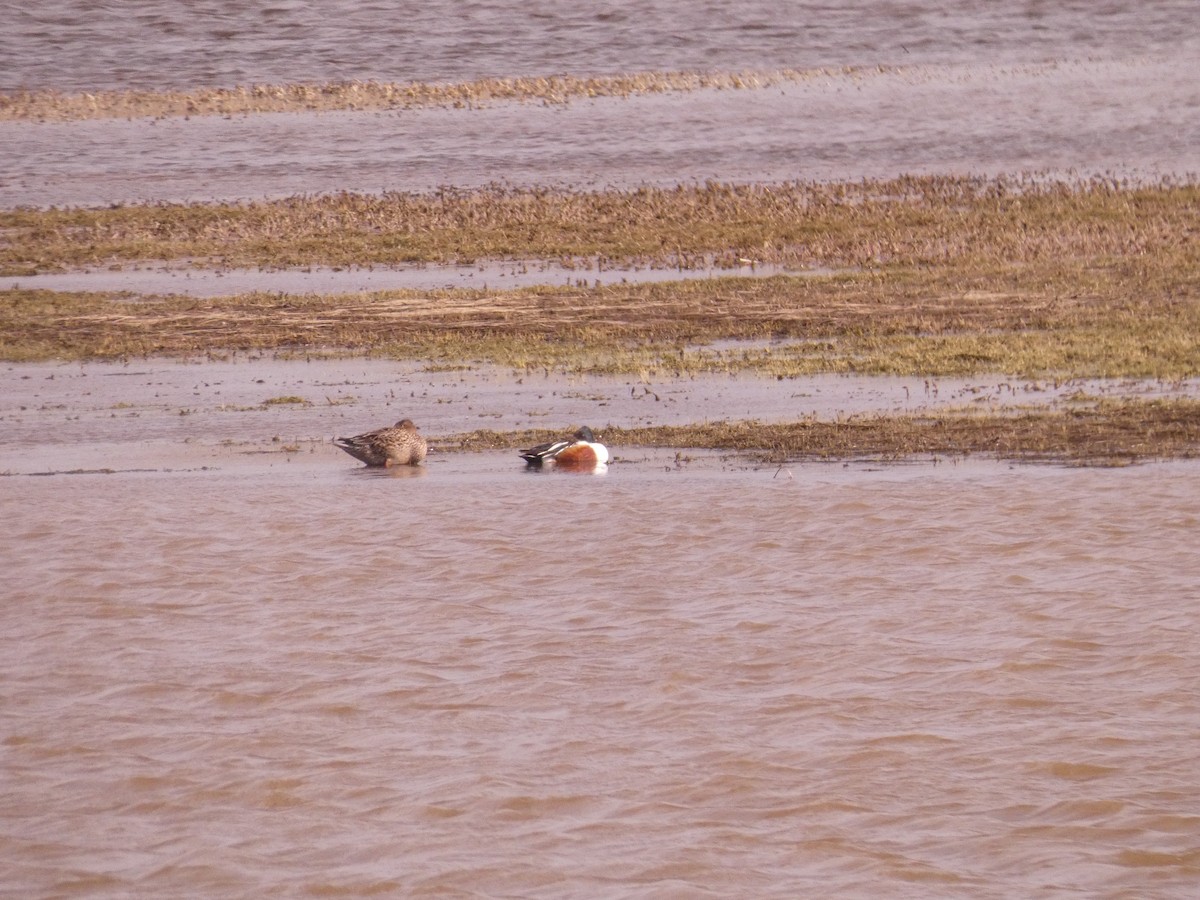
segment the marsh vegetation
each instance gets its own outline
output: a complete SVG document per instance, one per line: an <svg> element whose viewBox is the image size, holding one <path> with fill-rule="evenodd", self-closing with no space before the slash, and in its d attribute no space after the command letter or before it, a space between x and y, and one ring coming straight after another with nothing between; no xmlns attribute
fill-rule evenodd
<svg viewBox="0 0 1200 900"><path fill-rule="evenodd" d="M820 372L942 376L997 372L1023 378L1121 377L1180 381L1200 375L1200 187L1191 183L1130 186L1100 179L1071 184L1035 180L929 177L849 184L709 185L599 192L500 189L372 196L346 194L241 204L142 205L100 209L11 210L0 213L0 265L8 275L145 264L218 267L373 266L503 259L550 260L577 266L581 277L571 286L508 290L389 291L346 295L259 293L204 299L105 293L57 293L18 287L0 294L0 356L9 360L227 354L238 350L298 354L371 354L452 364L491 363L515 369L662 377L702 372L751 373L780 380ZM675 267L743 265L748 261L805 269L805 275L588 286L589 267L628 265ZM1160 412L1133 402L1105 414L1133 425ZM1193 439L1185 428L1181 444L1159 441L1174 456ZM760 430L760 447L793 446ZM993 433L977 418L968 420L981 441ZM1185 403L1171 414L1190 422L1195 410ZM1035 441L1006 418L1002 428ZM818 434L811 422L796 434Z"/></svg>
<svg viewBox="0 0 1200 900"><path fill-rule="evenodd" d="M352 110L402 110L438 107L471 107L500 102L526 102L558 104L598 97L628 97L632 95L710 89L755 89L786 82L807 81L836 75L863 77L892 69L881 67L846 67L835 69L751 71L735 73L649 72L593 77L568 76L488 78L453 83L356 81L325 83L239 86L234 88L207 88L188 91L106 90L72 94L49 90L0 93L0 120L63 121L106 118L131 118Z"/></svg>
<svg viewBox="0 0 1200 900"><path fill-rule="evenodd" d="M978 454L1025 462L1055 461L1086 465L1119 465L1150 458L1193 458L1200 455L1200 402L1186 399L1142 401L1132 400L1098 401L1064 409L1024 409L1005 414L952 410L924 416L865 414L830 420L810 418L784 423L744 421L606 430L597 437L616 447L699 448L749 453L766 462L782 463L797 460L871 459L889 461L915 457L946 458ZM453 437L444 445L451 449L515 449L556 437L551 431L500 432L481 430Z"/></svg>

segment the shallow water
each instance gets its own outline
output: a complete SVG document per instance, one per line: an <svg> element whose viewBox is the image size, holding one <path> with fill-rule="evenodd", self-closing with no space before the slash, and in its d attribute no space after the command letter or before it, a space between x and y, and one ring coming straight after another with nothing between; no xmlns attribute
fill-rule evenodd
<svg viewBox="0 0 1200 900"><path fill-rule="evenodd" d="M725 277L770 277L783 274L797 276L830 274L828 269L800 270L758 263L726 268L707 267L686 269L597 265L596 260L581 260L573 266L537 261L485 261L463 266L438 265L330 268L316 266L305 269L190 269L170 267L74 272L0 277L0 288L64 291L123 291L146 295L175 295L216 297L255 292L318 293L347 293L395 290L480 289L508 290L531 286L595 286L634 283L701 280Z"/></svg>
<svg viewBox="0 0 1200 900"><path fill-rule="evenodd" d="M959 379L825 375L779 381L750 376L700 375L694 377L564 376L540 371L516 373L487 366L444 368L417 363L366 359L280 359L237 357L223 361L8 364L0 365L0 473L30 474L77 470L180 469L225 464L238 453L283 453L285 447L346 462L329 444L333 437L357 434L410 416L437 449L440 439L477 430L561 429L567 432L584 423L602 432L609 425L623 428L730 420L793 421L810 415L826 420L862 414L917 414L950 407L997 411L1014 407L1068 405L1074 397L1194 397L1200 395L1200 379L1171 382L1123 380L1023 381L996 376Z"/></svg>
<svg viewBox="0 0 1200 900"><path fill-rule="evenodd" d="M436 454L425 468L380 476L328 455L248 456L234 453L206 469L2 479L4 602L0 607L4 795L0 848L9 896L283 896L446 893L453 896L1010 896L1189 897L1200 875L1200 822L1195 809L1200 556L1195 553L1200 481L1193 463L1082 471L976 462L882 467L830 464L761 469L714 455L628 454L602 477L524 475L512 454Z"/></svg>
<svg viewBox="0 0 1200 900"><path fill-rule="evenodd" d="M401 15L393 4L362 0L356 2L247 4L231 0L206 0L184 6L164 0L130 0L118 5L82 0L43 0L36 4L12 5L0 34L0 90L52 87L68 92L121 87L147 89L352 80L413 81L459 81L492 76L623 73L632 71L721 70L867 65L1039 62L1050 59L1169 53L1197 35L1197 8L1191 0L1145 0L1139 4L1010 0L960 0L952 4L920 0L900 4L858 0L831 4L818 0L744 0L735 6L713 0L649 0L629 9L583 0L542 0L534 6L509 0L406 3Z"/></svg>
<svg viewBox="0 0 1200 900"><path fill-rule="evenodd" d="M446 453L436 438L466 428L652 422L930 409L968 404L1066 403L1075 390L1131 395L1195 391L1195 384L1027 384L821 377L782 383L727 377L653 382L515 375L485 369L444 372L372 360L6 365L0 385L0 512L7 524L0 626L4 890L14 896L281 896L446 893L456 896L869 896L1187 896L1200 873L1200 818L1194 813L1200 609L1196 462L1085 470L973 460L765 465L737 455L622 447L603 476L527 473L514 453ZM375 473L337 451L328 438L404 416L413 414L435 445L425 467Z"/></svg>
<svg viewBox="0 0 1200 900"><path fill-rule="evenodd" d="M19 8L0 35L0 89L57 87L70 91L130 87L155 88L348 79L461 80L484 76L619 73L674 70L858 69L763 90L715 91L577 102L565 107L502 103L479 109L347 112L58 123L0 122L5 164L0 175L0 207L92 206L116 203L239 200L328 192L430 191L441 186L554 185L585 189L723 181L851 180L913 174L1047 173L1059 177L1106 175L1138 180L1194 176L1200 165L1200 82L1187 76L1200 60L1198 6L1185 0L1160 0L1139 5L1017 2L941 4L739 4L736 11L711 2L651 3L633 15L590 4L541 4L535 13L498 4L456 5L451 16L437 3L407 10L402 26L372 3L344 5L336 15L295 4L264 8L215 1L181 14L178 5L146 0L120 8L61 2Z"/></svg>
<svg viewBox="0 0 1200 900"><path fill-rule="evenodd" d="M845 75L757 90L705 91L579 102L563 107L503 103L480 109L268 114L240 117L56 123L0 122L9 157L0 186L0 206L88 206L139 201L249 200L308 193L405 191L426 192L448 184L464 189L497 183L596 189L689 183L857 180L912 174L992 175L1035 171L1065 178L1105 175L1142 180L1200 172L1200 82L1179 75L1198 58L1184 53L1164 58L1076 62L1033 67L971 66Z"/></svg>

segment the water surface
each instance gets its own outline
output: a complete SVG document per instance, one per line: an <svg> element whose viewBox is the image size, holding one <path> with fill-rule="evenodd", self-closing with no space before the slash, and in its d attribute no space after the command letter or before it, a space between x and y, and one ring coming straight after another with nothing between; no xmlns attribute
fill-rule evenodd
<svg viewBox="0 0 1200 900"><path fill-rule="evenodd" d="M712 0L649 0L630 10L585 0L544 0L533 6L509 0L393 4L374 2L244 4L233 0L208 0L183 6L163 0L135 0L117 5L73 0L44 0L10 8L0 41L0 91L47 87L67 91L179 88L356 80L405 81L460 81L493 76L593 75L652 70L731 71L852 65L951 64L995 61L1024 62L1120 55L1161 55L1188 44L1196 50L1197 8L1190 0L1151 0L1134 5L1110 2L1027 2L1023 0L960 0L954 3L797 0L783 4L751 0L732 5Z"/></svg>
<svg viewBox="0 0 1200 900"><path fill-rule="evenodd" d="M482 429L505 431L544 429L571 431L584 423L603 433L604 429L746 420L793 421L810 416L825 420L880 414L921 415L947 409L998 412L1022 408L1063 406L1100 397L1145 399L1198 396L1200 381L1081 380L1025 381L992 375L966 379L824 375L781 380L745 375L708 374L678 378L663 376L568 376L542 371L513 371L482 365L452 367L381 359L275 359L258 355L217 360L7 364L0 367L0 473L29 474L78 469L179 468L224 465L237 453L279 452L293 446L345 463L350 460L329 445L332 437L356 434L410 417L437 448L448 437ZM717 344L711 350L726 350L737 345Z"/></svg>
<svg viewBox="0 0 1200 900"><path fill-rule="evenodd" d="M1179 76L1200 58L1176 54L1164 58L1077 62L1027 67L984 65L836 75L774 88L593 99L561 107L508 103L473 109L267 114L235 117L0 123L0 131L11 150L7 174L0 181L0 206L92 206L112 203L259 199L310 193L406 191L423 193L447 185L468 189L496 184L597 189L706 182L838 181L915 174L993 175L1032 172L1067 179L1101 176L1143 180L1200 173L1200 81Z"/></svg>
<svg viewBox="0 0 1200 900"><path fill-rule="evenodd" d="M1194 548L1200 504L1194 463L1080 471L969 463L876 468L825 464L759 469L707 457L680 466L666 456L613 466L605 477L526 476L508 454L465 454L389 478L331 459L257 460L206 470L3 479L5 602L0 606L5 802L0 850L13 896L281 896L446 893L457 896L898 896L1188 897L1200 874L1195 806L1200 559Z"/></svg>

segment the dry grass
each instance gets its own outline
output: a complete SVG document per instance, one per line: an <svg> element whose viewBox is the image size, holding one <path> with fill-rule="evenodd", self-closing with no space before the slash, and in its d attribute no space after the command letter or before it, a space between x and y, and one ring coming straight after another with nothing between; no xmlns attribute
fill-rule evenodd
<svg viewBox="0 0 1200 900"><path fill-rule="evenodd" d="M309 111L417 109L435 107L463 108L512 101L560 104L587 98L713 89L754 89L784 82L806 81L834 76L867 77L888 70L881 67L725 73L649 72L615 76L582 78L564 75L545 77L489 78L460 83L386 83L367 81L315 84L260 85L189 91L96 91L72 95L51 91L19 91L0 95L0 120L68 121L81 119L168 117Z"/></svg>
<svg viewBox="0 0 1200 900"><path fill-rule="evenodd" d="M597 435L621 457L636 447L694 448L745 452L776 463L802 460L863 459L895 460L912 457L939 457L981 454L1006 459L1114 465L1149 459L1200 457L1200 400L1144 401L1105 401L1076 409L1020 411L1009 415L978 415L950 412L927 417L876 415L855 416L842 421L805 420L788 423L741 422L631 429L610 428ZM445 440L446 449L512 449L529 446L557 435L541 431L506 433L478 431Z"/></svg>
<svg viewBox="0 0 1200 900"><path fill-rule="evenodd" d="M966 274L1015 275L1035 265L1037 275L1050 278L1061 264L1093 268L1141 264L1142 272L1195 270L1200 254L1200 184L1129 187L1102 180L1071 184L1014 179L923 177L846 184L710 185L595 192L542 189L442 190L432 194L334 195L240 204L158 204L86 209L0 211L0 272L21 274L154 261L225 267L268 267L382 265L418 262L464 262L493 258L689 267L746 260L831 268L893 269L934 267Z"/></svg>
<svg viewBox="0 0 1200 900"><path fill-rule="evenodd" d="M0 263L9 273L152 260L209 260L226 265L365 264L509 256L688 265L697 260L752 259L834 269L837 275L530 289L503 292L455 291L327 295L252 294L211 299L8 291L0 293L0 358L19 359L201 354L245 350L375 354L575 371L675 373L748 370L784 378L819 371L945 375L996 371L1019 376L1190 377L1200 372L1200 185L1129 187L1101 181L1070 185L1022 181L932 177L838 185L726 185L586 193L553 190L442 192L433 195L337 196L240 205L152 205L99 210L19 210L0 213ZM715 340L782 341L709 348Z"/></svg>
<svg viewBox="0 0 1200 900"><path fill-rule="evenodd" d="M142 299L106 294L67 294L14 290L0 293L0 359L105 358L216 353L239 350L374 354L441 361L486 361L517 369L664 374L751 371L784 378L821 371L940 375L999 372L1020 376L1184 378L1200 374L1200 306L1192 297L1086 290L1071 297L1037 291L999 294L930 272L924 276L739 279L567 289L529 289L498 293L459 291L297 296L257 294L215 299L174 298Z"/></svg>

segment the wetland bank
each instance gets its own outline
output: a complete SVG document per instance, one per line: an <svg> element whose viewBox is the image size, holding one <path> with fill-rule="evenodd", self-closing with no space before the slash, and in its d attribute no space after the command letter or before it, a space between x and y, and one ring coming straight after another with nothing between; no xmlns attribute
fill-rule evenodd
<svg viewBox="0 0 1200 900"><path fill-rule="evenodd" d="M901 457L930 451L1085 460L1192 456L1200 420L1194 380L1200 371L1198 188L1194 183L1125 184L1102 179L1069 182L1006 178L913 177L849 184L709 185L596 192L502 188L429 194L339 195L232 204L152 204L100 209L13 210L0 213L0 266L14 285L2 294L0 354L10 360L132 360L151 357L214 358L247 353L310 356L366 355L447 367L493 366L512 371L627 377L638 383L716 375L758 379L764 392L812 375L957 377L1005 376L1023 383L1093 379L1176 385L1151 405L1135 397L1090 404L1078 395L1071 410L1039 408L1033 399L1022 421L981 417L975 409L942 410L937 420L880 417L866 427L807 421L783 436L776 426L711 428L714 411L696 410L696 428L669 432L680 447L735 447L770 455ZM46 272L107 272L152 265L209 278L252 268L277 274L281 285L299 264L341 268L461 265L493 260L535 268L550 261L579 275L571 284L510 289L399 290L337 294L262 292L198 297L97 291L56 292L20 286ZM697 280L588 284L590 270L687 270L700 265L719 274ZM612 439L662 445L666 433L617 429ZM763 277L719 277L720 267L761 266L774 273ZM474 439L506 447L541 435L522 434ZM447 435L447 445L472 443L466 436Z"/></svg>

